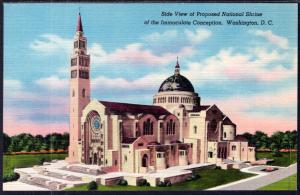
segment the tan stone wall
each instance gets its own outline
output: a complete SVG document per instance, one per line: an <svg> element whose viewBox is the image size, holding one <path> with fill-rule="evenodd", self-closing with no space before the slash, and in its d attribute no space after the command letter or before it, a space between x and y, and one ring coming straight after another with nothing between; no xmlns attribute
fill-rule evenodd
<svg viewBox="0 0 300 195"><path fill-rule="evenodd" d="M200 156L201 152L200 147L201 142L200 139L193 139L185 138L184 141L184 143L192 143L192 146L191 151L192 151L190 155L192 156L191 159L191 163L199 163L200 161Z"/></svg>
<svg viewBox="0 0 300 195"><path fill-rule="evenodd" d="M206 152L210 153L208 152L212 152L212 158L208 157L210 156L208 154L207 162L212 163L216 163L218 162L217 157L217 146L218 146L217 142L208 142L208 151Z"/></svg>
<svg viewBox="0 0 300 195"><path fill-rule="evenodd" d="M233 125L223 125L223 132L222 136L223 140L234 140L235 134L235 126ZM226 132L226 136L225 138L225 134Z"/></svg>
<svg viewBox="0 0 300 195"><path fill-rule="evenodd" d="M135 166L134 159L134 155L135 155L134 153L133 146L128 144L125 144L129 146L129 148L126 148L122 147L122 165L121 165L122 167L122 171L127 172L132 172L133 174L134 170L134 164ZM125 161L125 156L128 159L126 160Z"/></svg>

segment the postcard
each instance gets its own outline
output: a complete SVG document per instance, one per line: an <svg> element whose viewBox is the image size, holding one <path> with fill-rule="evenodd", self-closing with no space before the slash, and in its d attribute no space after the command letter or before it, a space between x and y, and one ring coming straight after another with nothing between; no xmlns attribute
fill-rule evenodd
<svg viewBox="0 0 300 195"><path fill-rule="evenodd" d="M3 52L4 56L3 117L3 191L144 191L257 190L297 190L297 67L298 13L297 4L288 3L121 3L4 3L4 35Z"/></svg>

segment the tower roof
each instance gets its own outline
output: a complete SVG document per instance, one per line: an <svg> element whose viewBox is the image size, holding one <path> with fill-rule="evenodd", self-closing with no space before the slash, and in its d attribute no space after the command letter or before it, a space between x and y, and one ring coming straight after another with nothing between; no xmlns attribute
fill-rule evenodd
<svg viewBox="0 0 300 195"><path fill-rule="evenodd" d="M177 58L177 62L175 66L175 68L180 68L180 66L178 60L178 56Z"/></svg>
<svg viewBox="0 0 300 195"><path fill-rule="evenodd" d="M77 24L77 33L78 31L83 32L82 21L81 20L81 16L80 12L79 12Z"/></svg>

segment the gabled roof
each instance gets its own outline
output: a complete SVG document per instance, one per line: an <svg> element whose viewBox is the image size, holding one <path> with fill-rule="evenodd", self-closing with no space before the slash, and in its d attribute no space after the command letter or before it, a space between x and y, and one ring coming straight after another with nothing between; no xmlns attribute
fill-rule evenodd
<svg viewBox="0 0 300 195"><path fill-rule="evenodd" d="M226 115L223 119L223 125L235 125L236 126Z"/></svg>
<svg viewBox="0 0 300 195"><path fill-rule="evenodd" d="M123 114L128 113L136 115L137 114L151 114L155 116L166 115L172 114L171 113L167 111L167 110L159 106L149 105L132 104L128 103L113 102L103 101L98 101L102 104L107 108L109 112L120 115Z"/></svg>
<svg viewBox="0 0 300 195"><path fill-rule="evenodd" d="M130 144L134 142L134 141L138 139L138 137L125 137L127 138L123 138L122 143L126 144Z"/></svg>

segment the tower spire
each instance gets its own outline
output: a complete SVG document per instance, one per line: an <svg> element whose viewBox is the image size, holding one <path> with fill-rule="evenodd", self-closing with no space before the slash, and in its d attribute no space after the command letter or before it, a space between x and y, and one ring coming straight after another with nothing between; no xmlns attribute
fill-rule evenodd
<svg viewBox="0 0 300 195"><path fill-rule="evenodd" d="M83 32L83 29L82 24L80 10L79 12L77 24L77 32Z"/></svg>
<svg viewBox="0 0 300 195"><path fill-rule="evenodd" d="M177 75L181 74L180 73L180 66L178 60L178 55L177 57L177 61L175 66L175 70L174 74Z"/></svg>

